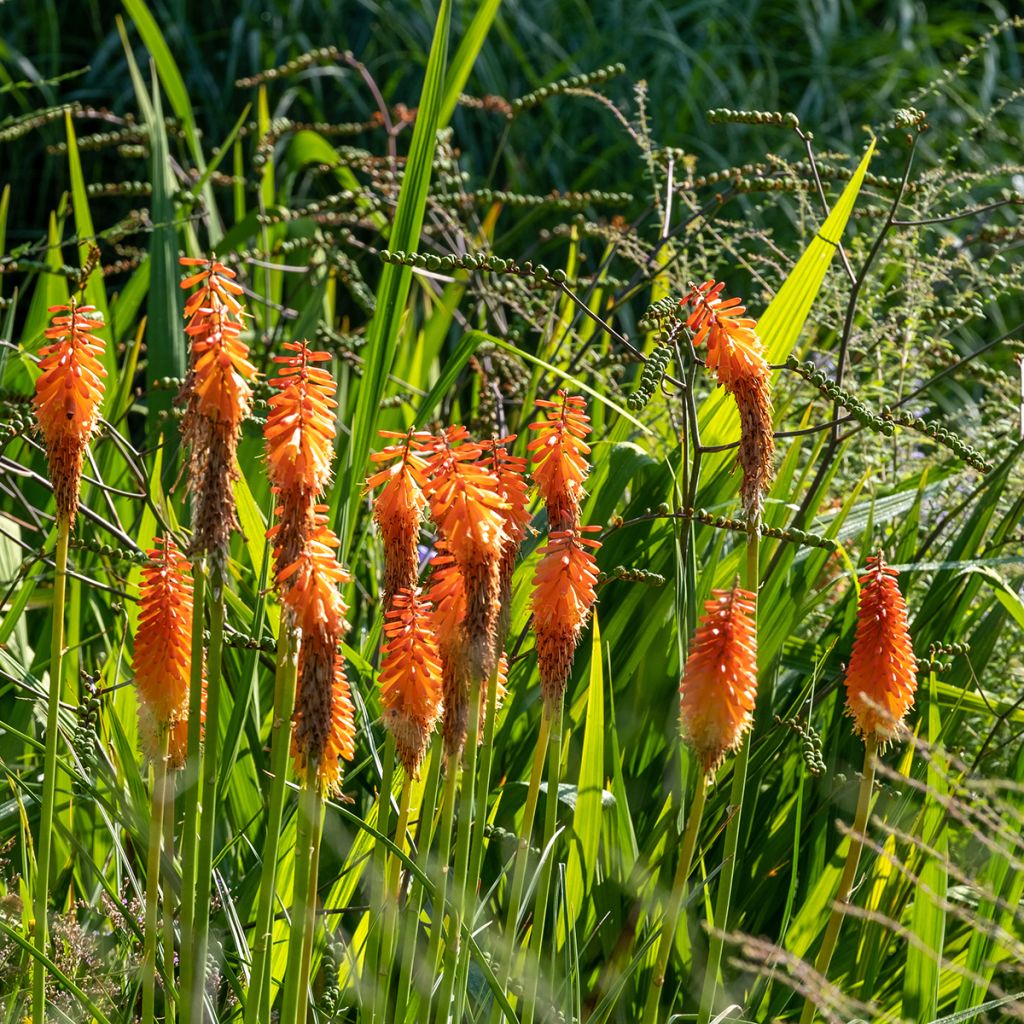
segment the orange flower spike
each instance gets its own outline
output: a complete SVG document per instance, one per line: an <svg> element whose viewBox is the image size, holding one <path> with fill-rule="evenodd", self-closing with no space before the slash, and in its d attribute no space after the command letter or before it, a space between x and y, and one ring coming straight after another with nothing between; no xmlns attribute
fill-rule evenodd
<svg viewBox="0 0 1024 1024"><path fill-rule="evenodd" d="M249 349L241 339L242 324L230 318L223 306L216 305L203 320L185 327L192 341L192 358L190 378L192 400L195 404L195 411L223 427L228 432L239 429L251 407L252 390L247 382L256 376L256 369L248 359Z"/></svg>
<svg viewBox="0 0 1024 1024"><path fill-rule="evenodd" d="M557 705L563 694L569 677L576 648L596 598L597 564L592 552L601 546L599 542L588 538L583 534L600 530L595 526L550 533L548 543L541 551L541 559L534 574L532 600L533 622L543 698L549 706Z"/></svg>
<svg viewBox="0 0 1024 1024"><path fill-rule="evenodd" d="M757 692L757 642L754 615L756 598L754 594L737 586L729 590L713 590L713 600L705 602L705 611L695 633L681 682L681 717L683 730L705 773L713 773L728 752L737 748L751 723Z"/></svg>
<svg viewBox="0 0 1024 1024"><path fill-rule="evenodd" d="M330 373L314 364L331 359L328 353L310 351L305 342L288 342L282 347L297 354L276 356L273 361L280 367L280 376L271 379L270 384L279 390L269 400L270 411L264 429L268 460L268 475L273 485L282 491L302 491L314 497L322 494L330 482L335 436L336 385Z"/></svg>
<svg viewBox="0 0 1024 1024"><path fill-rule="evenodd" d="M82 465L85 449L94 431L104 390L103 378L107 375L99 361L105 344L90 333L105 326L101 315L91 306L78 306L72 298L70 305L49 307L48 312L61 315L54 316L44 335L49 342L40 350L39 375L36 381L33 403L38 427L45 443L58 516L73 522L77 511Z"/></svg>
<svg viewBox="0 0 1024 1024"><path fill-rule="evenodd" d="M190 320L202 314L203 309L217 303L225 307L234 316L241 316L242 307L237 298L244 290L235 280L237 273L214 259L181 257L178 263L184 267L201 267L202 269L184 278L180 283L180 288L187 289L198 284L202 286L187 299L184 314Z"/></svg>
<svg viewBox="0 0 1024 1024"><path fill-rule="evenodd" d="M139 617L134 640L134 670L139 699L141 732L147 757L156 757L160 730L183 731L175 729L179 724L187 723L191 669L191 636L193 613L193 594L188 564L171 539L157 539L155 548L147 552L153 562L143 569L140 587ZM180 763L181 758L172 757L173 763ZM172 738L172 756L176 746Z"/></svg>
<svg viewBox="0 0 1024 1024"><path fill-rule="evenodd" d="M416 588L404 588L395 594L385 617L383 657L379 677L385 725L396 741L396 751L407 773L415 776L426 749L429 737L440 714L443 682L441 656L432 630L433 608Z"/></svg>
<svg viewBox="0 0 1024 1024"><path fill-rule="evenodd" d="M401 589L415 587L419 566L418 549L419 530L427 500L423 492L427 464L418 449L438 440L427 433L410 431L404 435L381 430L381 436L402 439L402 443L388 446L370 456L374 463L391 462L389 466L371 475L366 482L366 491L384 485L375 501L373 517L381 533L385 552L384 603L389 606L393 595Z"/></svg>
<svg viewBox="0 0 1024 1024"><path fill-rule="evenodd" d="M739 298L721 299L724 282L709 281L699 286L693 286L683 303L693 307L686 324L694 334L693 342L696 347L706 340L708 348L706 368L716 371L718 382L727 387L744 378L767 375L768 370L755 319L745 316L746 310Z"/></svg>
<svg viewBox="0 0 1024 1024"><path fill-rule="evenodd" d="M303 547L296 560L278 573L277 581L282 593L282 601L293 614L296 627L306 636L311 636L322 628L338 637L350 628L345 618L348 610L336 585L351 582L351 576L337 560L335 553L340 543L336 535L325 524L323 513L318 512L315 525L304 539Z"/></svg>
<svg viewBox="0 0 1024 1024"><path fill-rule="evenodd" d="M856 732L864 739L873 735L881 744L897 738L904 729L903 719L914 703L918 668L908 628L906 604L897 584L897 571L886 565L883 554L869 557L866 573L862 577L855 638L846 676L847 708L854 721Z"/></svg>
<svg viewBox="0 0 1024 1024"><path fill-rule="evenodd" d="M530 424L529 429L537 432L537 437L526 446L532 454L534 481L547 507L550 531L574 530L579 524L579 506L584 493L583 482L589 472L588 457L592 449L584 442L591 429L584 399L559 390L557 402L538 399L535 405L547 411L543 420Z"/></svg>

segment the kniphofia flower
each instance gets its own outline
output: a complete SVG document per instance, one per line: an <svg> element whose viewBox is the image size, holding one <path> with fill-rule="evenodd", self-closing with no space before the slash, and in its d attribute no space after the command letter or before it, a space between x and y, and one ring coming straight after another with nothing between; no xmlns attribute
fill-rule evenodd
<svg viewBox="0 0 1024 1024"><path fill-rule="evenodd" d="M193 591L188 563L170 538L158 539L148 554L152 562L143 569L140 587L139 616L135 634L133 664L139 703L140 736L146 756L152 760L158 756L160 733L169 732L170 762L178 767L184 763L189 702L192 656Z"/></svg>
<svg viewBox="0 0 1024 1024"><path fill-rule="evenodd" d="M708 281L699 286L693 285L682 304L692 307L685 324L694 332L694 346L707 342L706 367L716 373L717 380L735 400L741 418L741 439L737 460L742 470L741 500L749 522L757 522L760 518L764 495L771 483L774 451L769 371L755 320L749 317L739 298L722 299L723 282Z"/></svg>
<svg viewBox="0 0 1024 1024"><path fill-rule="evenodd" d="M544 418L528 426L538 434L526 447L532 454L534 482L545 503L551 532L576 529L579 525L579 507L584 494L583 482L589 472L588 456L591 450L584 440L591 430L584 399L559 390L557 401L538 399L535 404L545 411Z"/></svg>
<svg viewBox="0 0 1024 1024"><path fill-rule="evenodd" d="M757 692L757 645L755 615L756 596L735 585L731 590L713 590L713 600L705 602L705 610L694 636L681 681L681 717L684 733L706 773L714 772L728 752L737 748L751 723Z"/></svg>
<svg viewBox="0 0 1024 1024"><path fill-rule="evenodd" d="M865 739L872 736L883 743L898 737L903 729L903 719L913 705L917 681L917 667L908 626L906 605L897 583L898 571L886 565L882 552L869 558L866 572L860 579L861 587L854 644L846 675L847 709L854 719L856 732Z"/></svg>
<svg viewBox="0 0 1024 1024"><path fill-rule="evenodd" d="M379 677L384 724L395 740L398 757L410 776L416 773L441 710L443 680L441 657L433 631L433 608L417 588L403 588L396 593L385 616L383 656Z"/></svg>
<svg viewBox="0 0 1024 1024"><path fill-rule="evenodd" d="M588 538L585 534L601 529L595 526L587 526L577 529L551 532L533 577L532 610L542 694L549 707L557 706L563 695L571 670L576 648L596 598L597 566L593 551L600 547L600 542Z"/></svg>
<svg viewBox="0 0 1024 1024"><path fill-rule="evenodd" d="M418 575L418 544L420 525L427 502L423 489L427 464L418 449L437 440L430 435L409 430L406 434L380 430L382 437L400 439L400 443L390 445L370 456L372 462L391 464L370 475L366 482L366 490L384 486L375 499L373 517L380 530L384 546L385 564L383 591L385 607L390 605L393 595L402 589L415 587Z"/></svg>
<svg viewBox="0 0 1024 1024"><path fill-rule="evenodd" d="M48 342L40 351L39 374L35 384L34 407L38 426L45 444L58 517L72 524L77 511L82 467L85 450L97 423L106 373L99 362L105 344L91 333L105 326L102 317L93 306L78 306L72 298L69 305L49 307L48 312L56 314L44 334Z"/></svg>

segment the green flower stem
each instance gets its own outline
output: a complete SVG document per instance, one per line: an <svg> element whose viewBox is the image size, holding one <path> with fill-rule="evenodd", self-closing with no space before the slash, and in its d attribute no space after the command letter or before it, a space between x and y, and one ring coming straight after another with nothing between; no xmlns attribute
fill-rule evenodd
<svg viewBox="0 0 1024 1024"><path fill-rule="evenodd" d="M389 856L386 867L384 901L382 915L382 931L381 946L378 961L378 977L377 986L381 1002L381 1019L386 1021L388 1017L390 987L396 950L397 927L399 910L401 876L400 871L401 863L396 856ZM398 818L394 836L395 845L404 850L404 841L408 826L412 786L412 779L406 774L401 789Z"/></svg>
<svg viewBox="0 0 1024 1024"><path fill-rule="evenodd" d="M271 730L271 769L272 775L261 867L260 889L255 922L248 998L245 1009L245 1024L270 1021L270 951L272 943L276 894L275 889L282 820L285 800L291 737L291 722L295 697L298 647L295 634L288 619L288 613L283 611L277 648L274 706Z"/></svg>
<svg viewBox="0 0 1024 1024"><path fill-rule="evenodd" d="M403 916L400 940L401 959L393 1018L396 1024L404 1024L409 1007L414 964L419 943L419 926L424 892L422 886L414 883L410 891L409 903ZM434 832L433 823L440 777L441 749L440 738L433 743L429 761L427 778L419 811L419 826L417 830L417 846L416 863L424 874L428 873Z"/></svg>
<svg viewBox="0 0 1024 1024"><path fill-rule="evenodd" d="M469 876L470 842L473 829L475 780L479 730L480 680L474 676L470 688L467 736L463 756L461 803L458 820L455 859L455 897L451 914L445 951L445 964L438 1007L438 1024L445 1024L449 1019L452 999L455 993L455 981L459 971L462 923L468 918L472 887ZM460 1020L460 1015L456 1014L453 1019Z"/></svg>
<svg viewBox="0 0 1024 1024"><path fill-rule="evenodd" d="M717 992L718 978L724 944L723 933L727 930L742 814L751 736L747 731L734 763L724 850L724 860L718 887L714 919L715 932L711 937L698 1017L698 1024L709 1024L713 1011ZM759 544L758 523L754 521L750 524L746 546L746 589L757 595L759 586ZM758 610L755 600L755 629Z"/></svg>
<svg viewBox="0 0 1024 1024"><path fill-rule="evenodd" d="M193 611L190 691L186 762L183 778L184 816L182 838L182 873L180 919L180 971L181 1015L183 1024L191 1024L189 995L195 966L193 951L195 902L199 824L199 789L203 766L203 746L202 695L205 655L204 637L206 594L206 573L204 561L198 558L193 564Z"/></svg>
<svg viewBox="0 0 1024 1024"><path fill-rule="evenodd" d="M152 766L153 779L152 788L150 830L148 840L146 883L146 905L144 935L144 954L142 987L143 999L142 1024L153 1024L155 1017L155 987L157 967L157 934L159 917L161 852L163 836L164 808L167 775L168 729L164 726L160 731L160 748Z"/></svg>
<svg viewBox="0 0 1024 1024"><path fill-rule="evenodd" d="M46 956L48 936L47 918L49 905L53 825L57 776L58 719L62 685L64 650L64 627L70 521L66 516L59 516L57 524L52 610L51 643L42 801L37 850L35 888L35 948L41 955ZM39 958L33 964L32 1024L44 1024L46 1005L45 986L47 969Z"/></svg>
<svg viewBox="0 0 1024 1024"><path fill-rule="evenodd" d="M163 801L163 826L165 853L164 864L164 881L162 899L163 919L163 962L165 985L164 1018L165 1024L174 1024L178 994L173 986L175 954L175 888L173 876L176 772L165 762Z"/></svg>
<svg viewBox="0 0 1024 1024"><path fill-rule="evenodd" d="M433 977L436 977L441 967L441 936L443 929L447 896L449 868L454 811L458 789L458 766L450 761L445 765L446 777L440 824L439 846L436 864L435 890L428 947L427 963L432 969ZM423 1020L431 1020L431 1013L421 1014ZM449 941L455 941L449 932Z"/></svg>
<svg viewBox="0 0 1024 1024"><path fill-rule="evenodd" d="M203 1005L209 938L209 923L213 868L213 852L218 819L217 792L220 769L219 760L220 746L219 715L224 614L225 565L219 554L211 563L210 582L210 639L207 666L207 705L203 764L199 838L196 865L195 905L193 915L194 934L189 986L186 990L186 1005L190 1009L187 1024L199 1024L203 1019Z"/></svg>
<svg viewBox="0 0 1024 1024"><path fill-rule="evenodd" d="M387 867L387 851L383 845L377 844L374 850L370 876L372 896L367 914L369 919L364 962L365 981L369 999L371 1024L377 1024L382 1019L384 995L387 982L387 968L383 962L383 918L387 895L386 875ZM382 758L382 773L377 805L377 830L383 835L388 836L390 829L391 803L395 756L395 741L389 730L386 736Z"/></svg>
<svg viewBox="0 0 1024 1024"><path fill-rule="evenodd" d="M866 740L864 765L853 827L849 837L849 843L846 860L820 950L814 964L815 970L822 978L826 977L834 953L845 914L845 907L849 898L858 867L869 814L874 780L877 739L872 735ZM808 997L805 1001L799 1024L810 1024L814 1019L817 1007L812 998Z"/></svg>
<svg viewBox="0 0 1024 1024"><path fill-rule="evenodd" d="M303 970L306 946L306 932L312 930L315 908L316 887L313 877L316 841L322 803L314 779L311 784L304 784L300 790L297 814L296 843L294 855L294 879L288 957L284 981L280 1024L302 1024L305 1019L307 999L306 994L308 979Z"/></svg>
<svg viewBox="0 0 1024 1024"><path fill-rule="evenodd" d="M548 752L548 777L545 807L545 823L542 851L549 851L542 865L534 905L533 925L530 940L530 954L532 961L532 978L528 981L526 990L528 995L524 1005L522 1024L532 1024L536 1012L546 918L555 858L552 846L557 826L562 738L563 697L559 697L556 708L544 711L551 717L551 736Z"/></svg>
<svg viewBox="0 0 1024 1024"><path fill-rule="evenodd" d="M705 802L707 786L707 775L701 770L698 775L696 787L683 837L676 873L664 916L655 967L650 981L643 1019L644 1024L657 1024L659 1004L671 951L674 944L687 881L690 873Z"/></svg>

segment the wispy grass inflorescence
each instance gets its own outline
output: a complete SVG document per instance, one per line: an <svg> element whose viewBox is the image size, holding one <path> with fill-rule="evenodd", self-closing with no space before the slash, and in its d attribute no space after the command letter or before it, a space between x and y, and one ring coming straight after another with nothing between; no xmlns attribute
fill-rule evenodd
<svg viewBox="0 0 1024 1024"><path fill-rule="evenodd" d="M187 562L170 537L156 539L154 548L148 552L152 562L142 570L139 605L139 619L135 635L134 672L139 701L139 736L146 758L154 761L159 755L162 733L167 732L168 754L173 767L183 767L186 752L192 655L193 590Z"/></svg>
<svg viewBox="0 0 1024 1024"><path fill-rule="evenodd" d="M917 681L917 665L908 628L906 604L896 581L899 573L885 563L884 555L880 552L868 558L868 568L860 580L861 589L858 606L856 635L846 675L847 711L853 718L856 731L863 738L873 737L883 744L898 737L903 729L902 721L913 704Z"/></svg>
<svg viewBox="0 0 1024 1024"><path fill-rule="evenodd" d="M190 450L189 487L193 502L193 551L204 554L214 552L225 555L231 532L238 527L232 485L238 476L236 453L241 426L251 407L252 391L249 382L257 375L242 337L244 311L237 297L243 290L234 280L236 273L214 259L180 258L182 266L203 268L182 280L181 287L201 286L185 301L186 332L191 342L190 370L177 400L186 404L182 425L183 438Z"/></svg>
<svg viewBox="0 0 1024 1024"><path fill-rule="evenodd" d="M714 773L727 753L737 748L750 725L757 692L757 643L755 619L756 595L735 585L731 590L713 590L713 600L705 602L705 611L694 636L680 686L682 729L706 774Z"/></svg>
<svg viewBox="0 0 1024 1024"><path fill-rule="evenodd" d="M706 367L716 373L717 380L735 400L741 419L741 439L737 460L742 470L741 500L749 523L759 523L765 494L772 480L774 448L769 372L755 320L745 315L746 311L739 298L722 299L723 283L710 280L701 285L693 285L681 304L692 308L685 325L694 333L693 342L696 347L707 341Z"/></svg>
<svg viewBox="0 0 1024 1024"><path fill-rule="evenodd" d="M78 506L80 481L85 450L96 426L106 373L99 361L105 344L91 333L104 327L102 315L92 306L80 306L72 298L68 305L49 307L48 312L56 315L44 334L49 343L40 350L40 374L35 383L34 406L38 428L45 443L58 516L73 524Z"/></svg>

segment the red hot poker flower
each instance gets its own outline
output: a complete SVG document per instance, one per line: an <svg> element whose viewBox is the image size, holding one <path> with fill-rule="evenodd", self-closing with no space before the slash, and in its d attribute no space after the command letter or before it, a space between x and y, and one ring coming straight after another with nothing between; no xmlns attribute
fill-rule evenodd
<svg viewBox="0 0 1024 1024"><path fill-rule="evenodd" d="M532 453L534 482L546 504L550 531L555 532L574 529L579 526L579 507L584 493L583 482L589 471L587 458L591 450L584 440L590 432L590 421L585 411L586 403L582 397L571 396L560 389L557 402L538 399L535 405L547 411L543 420L530 424L529 429L537 432L537 436L526 448Z"/></svg>
<svg viewBox="0 0 1024 1024"><path fill-rule="evenodd" d="M395 739L397 753L407 773L415 775L422 760L431 733L440 714L443 682L441 657L432 629L433 608L417 589L402 589L395 594L385 617L385 641L379 678L385 726Z"/></svg>
<svg viewBox="0 0 1024 1024"><path fill-rule="evenodd" d="M755 611L755 594L735 586L731 591L715 590L711 601L705 602L705 610L694 636L681 683L681 716L684 732L705 772L710 774L719 766L726 753L737 748L750 725L757 694L757 667Z"/></svg>
<svg viewBox="0 0 1024 1024"><path fill-rule="evenodd" d="M104 327L101 315L91 306L78 306L72 298L70 305L50 307L48 312L58 314L44 333L49 342L40 351L40 374L35 383L34 407L38 426L45 443L58 516L72 524L77 512L82 464L86 446L95 428L104 390L103 379L106 373L99 361L104 349L104 343L90 333Z"/></svg>
<svg viewBox="0 0 1024 1024"><path fill-rule="evenodd" d="M869 558L867 571L862 577L855 639L846 675L847 709L854 719L856 732L863 738L873 737L883 743L898 737L904 728L903 719L914 703L918 669L908 628L906 604L897 584L898 572L887 565L881 552Z"/></svg>
<svg viewBox="0 0 1024 1024"><path fill-rule="evenodd" d="M595 526L586 526L579 529L552 532L534 574L532 599L533 621L543 697L549 707L557 706L563 695L571 670L576 647L596 599L597 565L592 551L600 547L599 541L586 538L583 534L600 530Z"/></svg>

